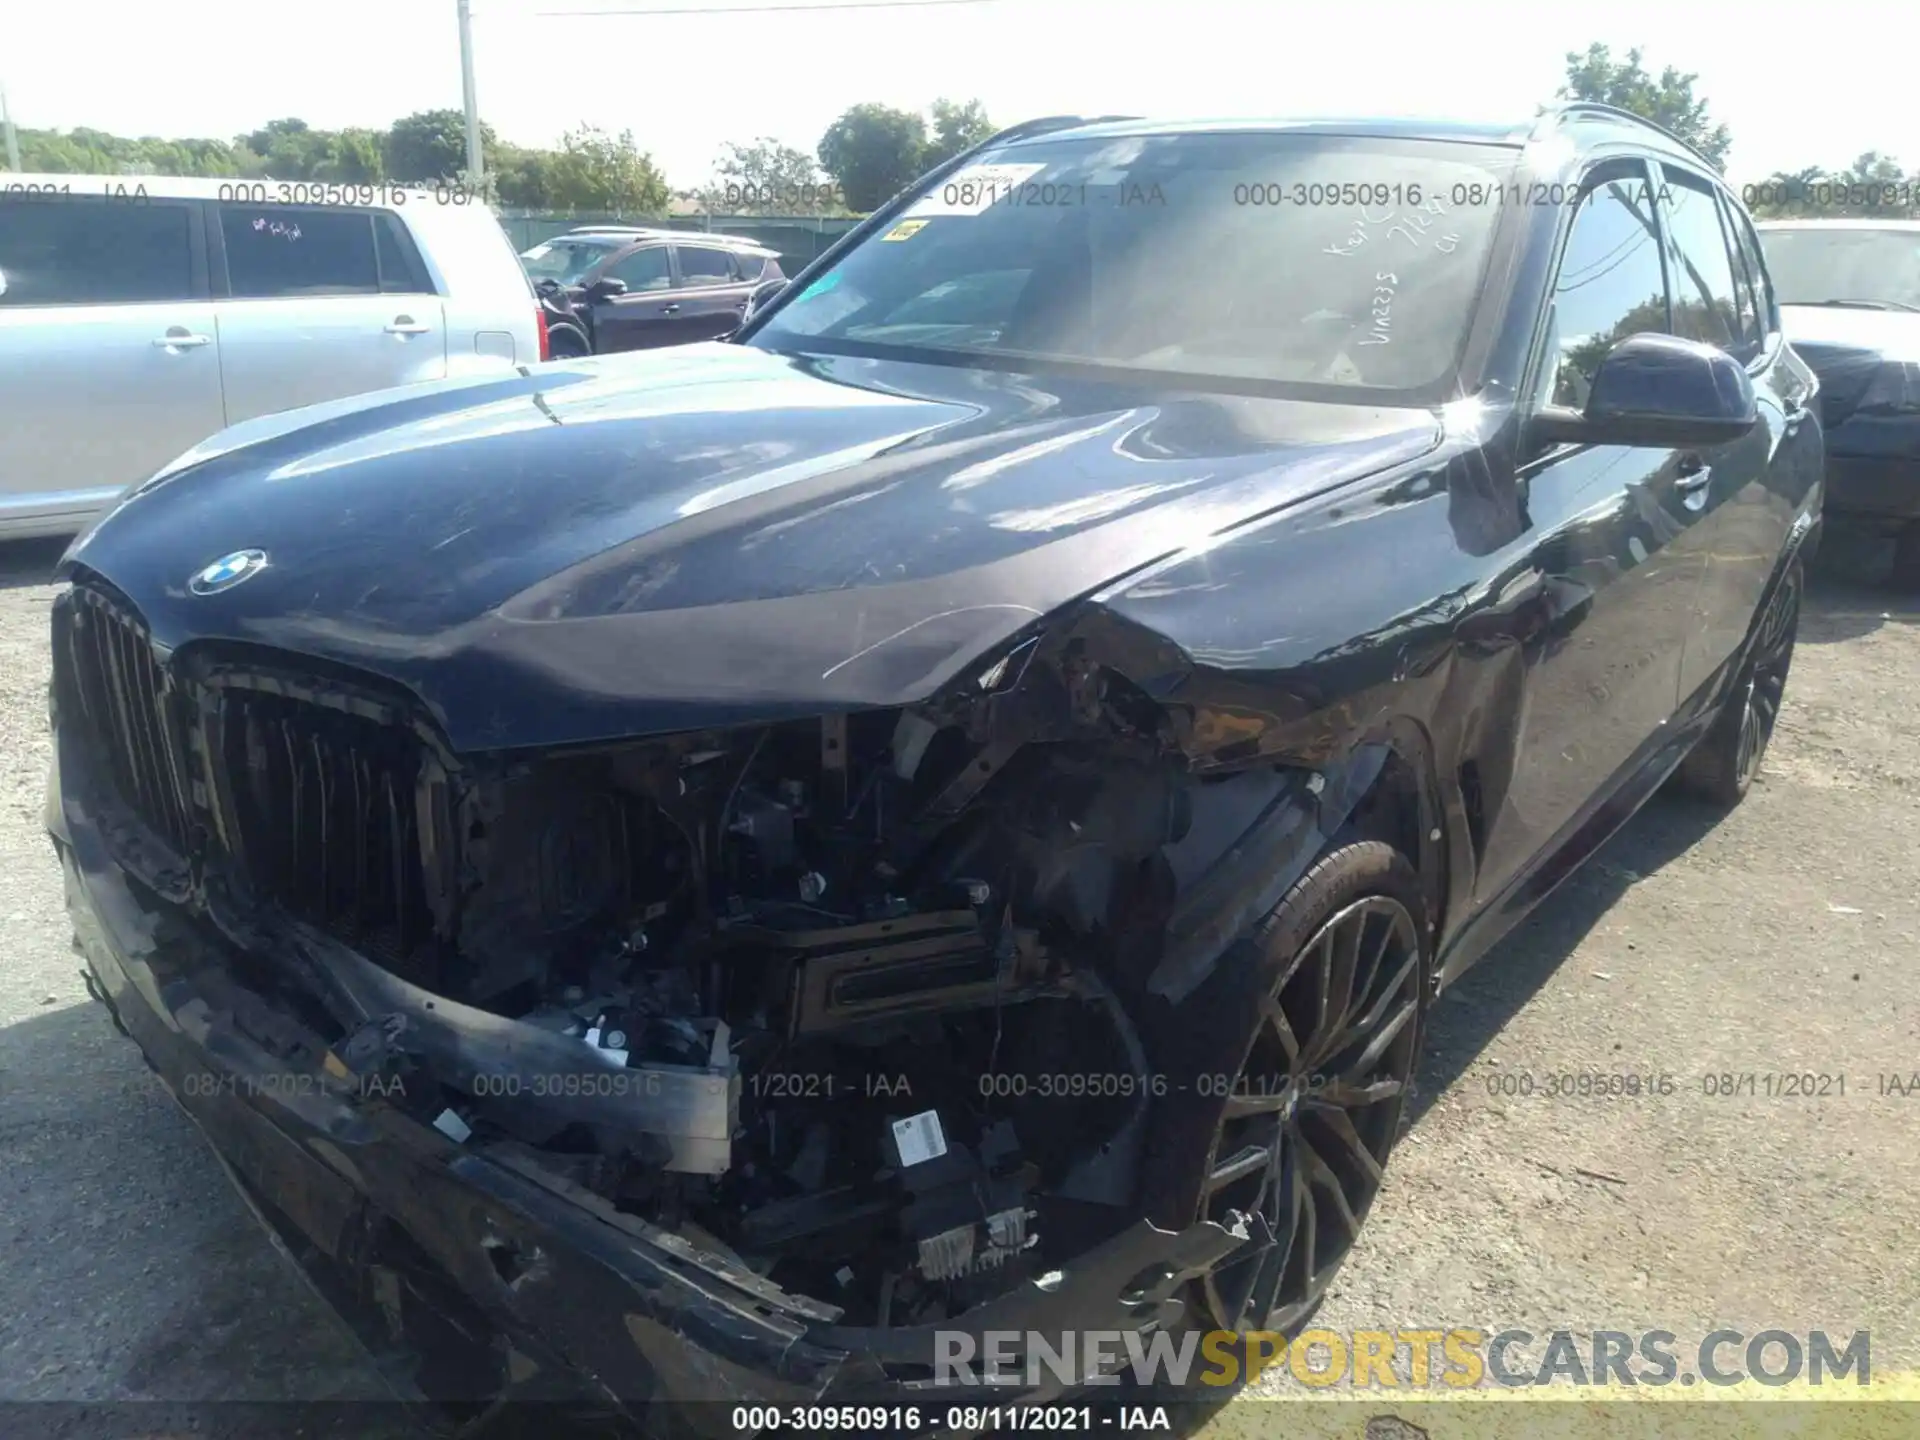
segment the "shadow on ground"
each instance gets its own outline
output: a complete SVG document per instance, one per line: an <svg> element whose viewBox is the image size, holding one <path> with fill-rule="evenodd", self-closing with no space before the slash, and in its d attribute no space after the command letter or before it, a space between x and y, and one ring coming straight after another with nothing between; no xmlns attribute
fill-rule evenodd
<svg viewBox="0 0 1920 1440"><path fill-rule="evenodd" d="M1809 587L1798 639L1802 644L1836 644L1867 635L1890 623L1920 624L1920 593L1894 586L1889 576L1893 541L1831 524L1809 569Z"/></svg>
<svg viewBox="0 0 1920 1440"><path fill-rule="evenodd" d="M1725 817L1709 805L1662 792L1611 838L1517 928L1505 937L1434 1006L1405 1127L1417 1124L1441 1093L1461 1077L1521 1008L1529 1002L1631 886L1691 848Z"/></svg>
<svg viewBox="0 0 1920 1440"><path fill-rule="evenodd" d="M0 541L0 590L38 587L51 583L54 568L70 542L71 537L55 537L46 539Z"/></svg>

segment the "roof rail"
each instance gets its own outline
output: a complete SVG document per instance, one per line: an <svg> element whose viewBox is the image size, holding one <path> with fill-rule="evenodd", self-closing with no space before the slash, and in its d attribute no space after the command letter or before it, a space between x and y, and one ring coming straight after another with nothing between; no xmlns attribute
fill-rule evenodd
<svg viewBox="0 0 1920 1440"><path fill-rule="evenodd" d="M997 132L972 149L977 149L1068 128L1138 119L1142 117L1127 115L1109 115L1093 117L1074 115L1058 115L1025 121Z"/></svg>
<svg viewBox="0 0 1920 1440"><path fill-rule="evenodd" d="M1720 170L1720 166L1695 145L1666 127L1645 117L1619 107L1598 102L1570 101L1550 107L1542 114L1540 123L1557 122L1566 118L1583 114L1616 120L1622 120L1653 131L1667 138L1705 164L1717 174Z"/></svg>

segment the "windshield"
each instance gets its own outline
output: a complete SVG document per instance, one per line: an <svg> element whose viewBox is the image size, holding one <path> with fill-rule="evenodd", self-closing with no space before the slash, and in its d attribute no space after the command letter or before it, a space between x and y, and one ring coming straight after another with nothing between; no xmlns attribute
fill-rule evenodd
<svg viewBox="0 0 1920 1440"><path fill-rule="evenodd" d="M748 342L765 348L968 361L1067 362L1185 377L1437 394L1451 385L1471 319L1500 207L1498 188L1518 156L1510 147L1292 134L1235 133L1047 141L1001 147L931 187L891 225L862 244L768 319Z"/></svg>
<svg viewBox="0 0 1920 1440"><path fill-rule="evenodd" d="M583 239L558 239L537 245L525 252L520 257L530 277L535 280L551 278L565 285L576 285L621 242Z"/></svg>
<svg viewBox="0 0 1920 1440"><path fill-rule="evenodd" d="M1879 303L1896 308L1920 310L1920 229L1786 229L1761 231L1761 244L1780 304L1813 305L1837 300Z"/></svg>

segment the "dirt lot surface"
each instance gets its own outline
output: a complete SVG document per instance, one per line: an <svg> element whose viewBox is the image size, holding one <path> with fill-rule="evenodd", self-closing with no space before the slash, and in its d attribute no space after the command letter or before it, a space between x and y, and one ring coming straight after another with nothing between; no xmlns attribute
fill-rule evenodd
<svg viewBox="0 0 1920 1440"><path fill-rule="evenodd" d="M1662 1328L1696 1338L1712 1328L1871 1331L1875 1379L1920 1367L1920 1098L1881 1094L1881 1076L1920 1072L1920 604L1870 583L1871 549L1832 542L1822 558L1764 784L1723 821L1687 803L1658 799L1436 1010L1415 1114L1362 1243L1319 1318L1334 1329L1477 1326L1535 1331ZM40 813L46 760L47 574L59 546L0 545L0 1401L293 1400L379 1394L371 1368L259 1231L198 1135L82 988ZM1563 1099L1490 1093L1569 1071L1673 1076L1666 1097ZM1766 1075L1787 1072L1845 1077L1845 1095L1768 1097ZM1222 1432L1276 1433L1239 1401L1213 1422ZM1757 1094L1708 1095L1706 1076L1756 1074ZM64 1434L91 1435L86 1411L62 1407Z"/></svg>

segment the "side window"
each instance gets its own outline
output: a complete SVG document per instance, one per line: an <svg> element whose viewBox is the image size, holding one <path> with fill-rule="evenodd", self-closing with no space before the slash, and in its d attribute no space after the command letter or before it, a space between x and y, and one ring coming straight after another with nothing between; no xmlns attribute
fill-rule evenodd
<svg viewBox="0 0 1920 1440"><path fill-rule="evenodd" d="M682 245L677 247L682 285L688 288L703 288L728 285L735 282L734 257L727 251L695 246Z"/></svg>
<svg viewBox="0 0 1920 1440"><path fill-rule="evenodd" d="M0 198L0 307L117 304L184 300L197 297L191 236L196 213L191 205L152 201L143 204L72 198Z"/></svg>
<svg viewBox="0 0 1920 1440"><path fill-rule="evenodd" d="M1678 171L1665 170L1662 190L1666 209L1673 269L1674 332L1682 337L1712 344L1736 354L1743 350L1743 335L1735 293L1734 269L1715 194L1708 184Z"/></svg>
<svg viewBox="0 0 1920 1440"><path fill-rule="evenodd" d="M1751 280L1757 313L1758 332L1762 346L1777 327L1774 295L1761 248L1750 221L1730 199L1723 195L1723 200L1734 237L1737 251Z"/></svg>
<svg viewBox="0 0 1920 1440"><path fill-rule="evenodd" d="M232 295L240 299L380 293L382 287L371 216L367 212L316 207L222 205L219 213Z"/></svg>
<svg viewBox="0 0 1920 1440"><path fill-rule="evenodd" d="M735 257L737 277L743 283L753 283L759 281L765 273L766 265L766 257L749 254L740 254Z"/></svg>
<svg viewBox="0 0 1920 1440"><path fill-rule="evenodd" d="M1723 234L1728 252L1733 263L1735 310L1738 327L1733 353L1743 360L1752 361L1764 347L1767 331L1764 308L1754 267L1739 243L1737 221L1728 196L1721 192L1717 197Z"/></svg>
<svg viewBox="0 0 1920 1440"><path fill-rule="evenodd" d="M656 245L635 251L612 264L604 273L605 277L623 280L629 294L670 289L671 285L668 251L666 245Z"/></svg>
<svg viewBox="0 0 1920 1440"><path fill-rule="evenodd" d="M413 238L399 217L390 212L376 212L374 216L375 241L381 290L388 293L436 294Z"/></svg>
<svg viewBox="0 0 1920 1440"><path fill-rule="evenodd" d="M1600 362L1617 342L1630 334L1669 329L1667 295L1652 200L1644 175L1634 174L1600 182L1580 198L1564 251L1552 301L1544 390L1553 405L1583 409Z"/></svg>

